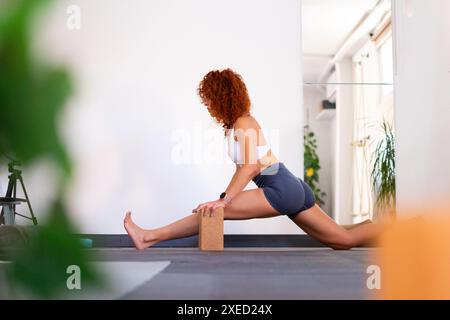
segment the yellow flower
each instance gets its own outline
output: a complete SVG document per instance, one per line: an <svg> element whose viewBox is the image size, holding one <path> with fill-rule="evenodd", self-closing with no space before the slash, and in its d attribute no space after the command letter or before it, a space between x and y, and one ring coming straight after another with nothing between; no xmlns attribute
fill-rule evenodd
<svg viewBox="0 0 450 320"><path fill-rule="evenodd" d="M314 174L314 169L312 168L308 168L306 171L306 176L308 177L312 177Z"/></svg>

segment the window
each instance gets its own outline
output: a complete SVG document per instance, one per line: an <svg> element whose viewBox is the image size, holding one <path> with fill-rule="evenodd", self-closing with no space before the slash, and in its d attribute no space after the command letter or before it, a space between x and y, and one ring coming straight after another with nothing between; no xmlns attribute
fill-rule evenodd
<svg viewBox="0 0 450 320"><path fill-rule="evenodd" d="M387 83L392 85L386 85L382 86L382 95L383 97L393 92L393 43L392 36L389 36L387 40L382 43L378 50L380 77L381 82L387 84Z"/></svg>

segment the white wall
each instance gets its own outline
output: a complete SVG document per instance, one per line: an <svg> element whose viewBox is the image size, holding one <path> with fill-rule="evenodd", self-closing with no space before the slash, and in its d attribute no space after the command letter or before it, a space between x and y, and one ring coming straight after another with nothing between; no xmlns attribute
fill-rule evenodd
<svg viewBox="0 0 450 320"><path fill-rule="evenodd" d="M450 12L450 1L446 0L423 1L419 0L398 0L393 2L394 6L394 45L396 53L394 61L396 65L395 72L395 114L397 134L397 185L398 207L401 212L411 207L425 207L431 202L447 200L450 193L450 149L448 145L450 134Z"/></svg>
<svg viewBox="0 0 450 320"><path fill-rule="evenodd" d="M228 1L194 0L134 0L125 2L117 0L60 0L45 20L46 24L38 43L39 51L71 67L75 78L76 92L63 116L62 129L75 166L73 183L68 198L71 211L82 232L91 233L123 233L122 220L125 210L132 209L136 222L148 228L160 226L189 214L198 203L215 199L225 188L233 172L234 166L226 157L223 147L223 134L210 118L196 95L197 85L204 74L212 69L230 67L241 73L248 86L253 105L254 114L268 132L272 132L272 144L279 157L296 174L302 177L303 165L302 126L301 9L300 0L232 0ZM299 233L297 227L285 217L261 221L226 222L226 233ZM66 27L67 7L74 4L81 8L81 30L70 30ZM37 193L42 186L42 180L31 185L30 194Z"/></svg>
<svg viewBox="0 0 450 320"><path fill-rule="evenodd" d="M331 215L331 197L332 199L331 188L332 154L332 145L335 143L334 138L334 132L331 131L331 123L335 119L317 120L316 118L320 111L322 101L326 99L326 95L324 91L314 86L304 86L303 90L306 115L309 119L308 123L312 131L314 132L317 139L317 151L320 161L321 168L319 172L319 188L327 194L323 199L326 204L321 207L324 211Z"/></svg>

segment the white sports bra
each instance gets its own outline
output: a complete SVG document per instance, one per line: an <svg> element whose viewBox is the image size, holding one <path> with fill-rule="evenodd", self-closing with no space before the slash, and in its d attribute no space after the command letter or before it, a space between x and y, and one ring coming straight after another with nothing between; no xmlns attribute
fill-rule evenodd
<svg viewBox="0 0 450 320"><path fill-rule="evenodd" d="M234 128L231 128L228 134L228 153L233 162L237 164L243 164L244 160L242 159L240 142L235 140L234 137ZM270 146L267 144L265 145L257 146L257 160L261 160L268 152L270 150Z"/></svg>

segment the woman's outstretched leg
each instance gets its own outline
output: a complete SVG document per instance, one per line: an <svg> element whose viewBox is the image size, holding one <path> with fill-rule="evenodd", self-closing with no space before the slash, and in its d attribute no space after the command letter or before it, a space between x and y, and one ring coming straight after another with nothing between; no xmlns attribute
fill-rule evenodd
<svg viewBox="0 0 450 320"><path fill-rule="evenodd" d="M339 225L325 213L322 210L317 204L315 206L298 214L293 220L300 228L317 240L334 249L341 250L346 250L357 246L366 245L375 242L377 239L385 229L385 225L381 225L373 223L366 223L356 226L349 230Z"/></svg>
<svg viewBox="0 0 450 320"><path fill-rule="evenodd" d="M356 224L348 225L341 225L344 229L349 230L350 230L365 224L373 223L372 220L368 219L364 221Z"/></svg>
<svg viewBox="0 0 450 320"><path fill-rule="evenodd" d="M127 232L133 241L138 250L143 250L161 241L186 237L198 234L199 226L199 217L197 213L192 214L165 226L160 228L148 230L141 228L135 224L131 218L131 213L127 211L124 221L124 226ZM266 218L278 216L278 212L270 206L261 189L245 190L237 195L229 205L224 209L224 219L229 220L244 220L258 218Z"/></svg>
<svg viewBox="0 0 450 320"><path fill-rule="evenodd" d="M364 246L376 244L379 237L386 229L387 225L386 224L372 223L364 223L366 224L361 224L349 230L349 231L356 242L356 246Z"/></svg>
<svg viewBox="0 0 450 320"><path fill-rule="evenodd" d="M131 217L131 212L127 212L124 221L124 226L131 239L132 239L136 249L141 250L145 249L161 241L185 237L194 235L198 233L198 214L192 214L181 219L175 222L160 228L148 230L140 228L139 226L134 223Z"/></svg>

